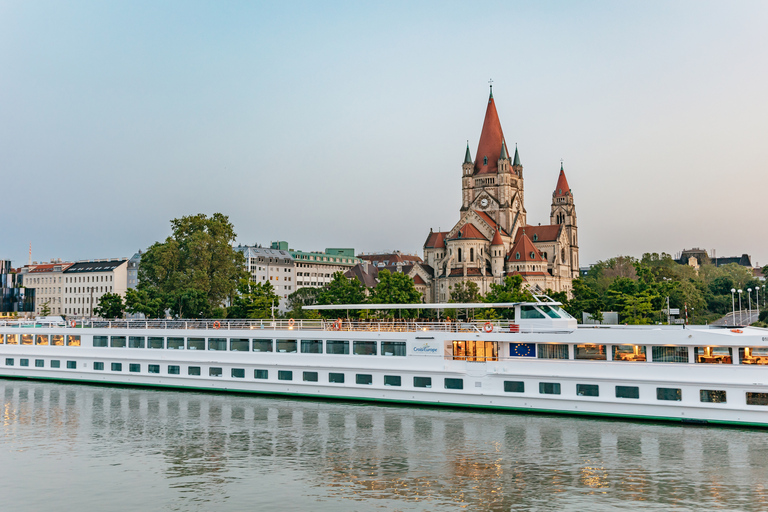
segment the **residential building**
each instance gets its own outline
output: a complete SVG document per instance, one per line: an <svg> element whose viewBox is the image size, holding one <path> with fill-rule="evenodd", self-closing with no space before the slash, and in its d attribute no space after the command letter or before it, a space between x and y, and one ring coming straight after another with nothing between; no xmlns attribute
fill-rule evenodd
<svg viewBox="0 0 768 512"><path fill-rule="evenodd" d="M326 248L324 252L307 252L298 250L288 249L288 243L284 241L272 242L272 247L287 250L292 256L295 262L296 282L296 289L304 287L323 287L333 279L333 274L337 272L346 272L363 260L356 257L353 248Z"/></svg>
<svg viewBox="0 0 768 512"><path fill-rule="evenodd" d="M35 301L35 288L27 289L22 286L22 278L20 273L12 267L10 260L0 260L0 317L12 316L19 313L30 314L34 311Z"/></svg>
<svg viewBox="0 0 768 512"><path fill-rule="evenodd" d="M132 256L128 261L127 268L127 288L131 289L135 289L138 285L138 271L141 258L142 254L142 250L140 250Z"/></svg>
<svg viewBox="0 0 768 512"><path fill-rule="evenodd" d="M405 254L399 251L395 251L391 253L361 254L358 257L369 262L374 266L380 269L393 267L400 268L407 266L411 266L416 263L422 263L422 259L417 255Z"/></svg>
<svg viewBox="0 0 768 512"><path fill-rule="evenodd" d="M281 311L287 311L287 298L296 288L294 276L294 260L291 254L285 249L266 248L240 245L235 250L242 252L245 258L246 269L254 282L261 283L269 282L272 286L274 291L280 298L279 307Z"/></svg>
<svg viewBox="0 0 768 512"><path fill-rule="evenodd" d="M63 305L64 313L69 316L90 317L94 316L94 308L98 306L99 300L105 293L114 293L124 297L127 289L128 273L128 259L109 259L78 261L63 271Z"/></svg>
<svg viewBox="0 0 768 512"><path fill-rule="evenodd" d="M63 301L63 272L73 264L70 262L63 262L59 260L43 263L32 262L33 264L22 267L21 272L23 276L24 286L28 289L32 288L35 289L35 297L34 312L38 315L42 314L47 306L50 315L59 315L64 314Z"/></svg>

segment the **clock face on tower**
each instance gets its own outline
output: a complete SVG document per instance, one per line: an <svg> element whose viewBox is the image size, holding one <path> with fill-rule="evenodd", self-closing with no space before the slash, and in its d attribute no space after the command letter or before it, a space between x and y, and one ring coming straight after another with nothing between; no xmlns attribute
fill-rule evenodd
<svg viewBox="0 0 768 512"><path fill-rule="evenodd" d="M482 198L480 202L480 206L483 208L487 208L489 206L489 202L488 198Z"/></svg>

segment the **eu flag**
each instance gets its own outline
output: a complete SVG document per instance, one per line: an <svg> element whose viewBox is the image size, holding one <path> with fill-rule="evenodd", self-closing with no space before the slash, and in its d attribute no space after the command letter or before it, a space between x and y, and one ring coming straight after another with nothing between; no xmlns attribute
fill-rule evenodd
<svg viewBox="0 0 768 512"><path fill-rule="evenodd" d="M536 348L535 343L510 343L510 357L536 357Z"/></svg>

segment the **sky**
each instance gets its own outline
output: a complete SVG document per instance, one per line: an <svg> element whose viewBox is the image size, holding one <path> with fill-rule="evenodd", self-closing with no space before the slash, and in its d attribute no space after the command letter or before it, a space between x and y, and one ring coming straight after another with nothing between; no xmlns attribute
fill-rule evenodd
<svg viewBox="0 0 768 512"><path fill-rule="evenodd" d="M198 213L228 215L242 244L264 244L285 239L293 249L309 251L352 246L357 253L396 250L420 254L430 228L448 230L458 221L461 202L461 166L467 141L475 157L492 78L494 96L507 143L517 143L524 170L526 207L530 224L549 224L549 209L562 158L577 208L581 266L616 256L702 248L721 256L751 254L753 264L768 265L768 172L768 2L648 1L502 1L260 2L252 1L73 1L0 0L0 167L4 204L0 221L0 257L20 266L27 262L30 242L34 261L127 257L170 235L170 219Z"/></svg>

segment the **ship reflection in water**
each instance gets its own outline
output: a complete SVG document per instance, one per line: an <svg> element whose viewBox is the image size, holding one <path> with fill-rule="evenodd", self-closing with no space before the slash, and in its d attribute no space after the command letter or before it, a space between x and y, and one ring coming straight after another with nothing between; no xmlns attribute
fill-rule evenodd
<svg viewBox="0 0 768 512"><path fill-rule="evenodd" d="M392 407L268 398L5 381L0 381L2 404L0 475L4 484L4 506L9 510L44 510L56 504L95 510L227 510L256 509L368 510L373 508L403 510L523 510L576 509L609 510L642 501L644 509L768 509L768 439L765 431L691 427L545 416Z"/></svg>

